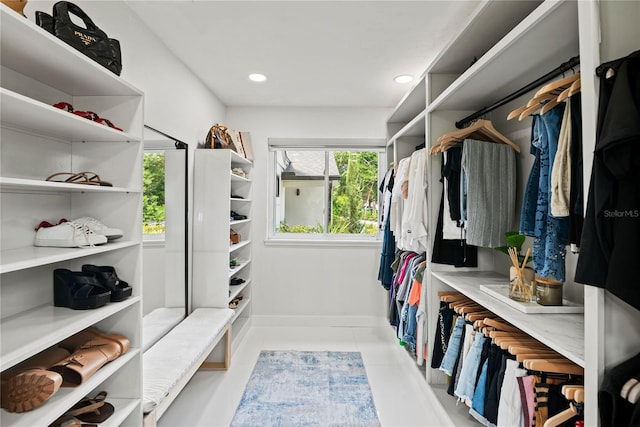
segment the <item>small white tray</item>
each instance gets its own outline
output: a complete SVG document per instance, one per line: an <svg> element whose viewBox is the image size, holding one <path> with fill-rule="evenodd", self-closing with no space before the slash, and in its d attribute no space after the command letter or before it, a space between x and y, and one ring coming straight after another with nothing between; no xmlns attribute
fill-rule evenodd
<svg viewBox="0 0 640 427"><path fill-rule="evenodd" d="M528 314L564 314L568 313L573 314L584 313L584 306L564 299L563 300L563 306L544 306L534 302L530 303L520 302L509 298L509 285L481 285L480 289L493 297L498 299L511 307Z"/></svg>

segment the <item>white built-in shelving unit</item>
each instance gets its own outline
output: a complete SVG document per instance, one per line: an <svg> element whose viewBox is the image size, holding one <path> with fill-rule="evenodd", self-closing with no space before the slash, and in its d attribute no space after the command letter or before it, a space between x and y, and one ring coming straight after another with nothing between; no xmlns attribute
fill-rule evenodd
<svg viewBox="0 0 640 427"><path fill-rule="evenodd" d="M597 80L594 69L602 62L624 56L638 49L640 31L631 18L640 16L640 2L610 2L547 0L543 1L483 1L453 39L439 54L416 84L404 97L389 118L387 124L388 139L387 154L396 160L407 157L421 144L433 145L439 136L455 129L455 122L505 97L578 55L581 59L585 199L587 192L594 146L597 103ZM493 285L507 282L508 259L492 249L478 248L478 268L461 268L431 263L427 267L428 286L423 287L427 304L427 328L429 341L435 335L439 302L436 291L453 289L461 292L585 369L585 425L598 426L597 392L604 370L640 352L640 331L632 326L640 323L640 313L600 290L572 283L577 256L568 252L565 295L583 306L585 314L537 314L523 313L480 289L481 285ZM533 158L529 153L531 121L506 121L507 114L528 100L530 93L495 110L489 116L496 128L519 145L517 191L519 206ZM452 405L453 398L446 393L445 376L437 370L426 368L426 379L455 426L478 425L463 405ZM442 188L440 181L441 167L439 156L431 156L428 167L430 176L428 193L430 249L433 245Z"/></svg>
<svg viewBox="0 0 640 427"><path fill-rule="evenodd" d="M192 307L227 307L234 298L242 295L242 299L235 309L232 328L232 346L236 346L248 328L251 316L251 289L253 285L251 278L252 212L251 210L252 162L242 157L232 150L198 149L195 153L194 181L193 284ZM229 236L230 227L242 237L239 243L231 244ZM230 280L237 277L245 280L243 284L231 286ZM230 211L248 217L245 219L235 220L231 218ZM232 168L241 168L247 176L239 176L232 172ZM231 268L230 260L237 260L237 265Z"/></svg>
<svg viewBox="0 0 640 427"><path fill-rule="evenodd" d="M107 425L138 426L142 424L140 339L141 335L141 242L143 93L127 82L2 4L0 10L1 37L0 56L2 78L0 92L0 117L2 136L0 143L0 245L0 367L3 371L56 344L60 341L90 326L127 336L132 344L129 351L103 367L78 387L62 388L40 407L23 413L0 412L0 423L4 426L47 426L84 397L105 389L108 393L107 400L116 406L116 413L107 421ZM114 266L119 277L133 286L133 296L121 302L108 304L98 309L80 310L53 306L53 269L64 268L78 271L84 263ZM33 247L35 228L43 219L56 224L61 218L72 219L90 215L111 226L122 229L125 236L110 243L90 248ZM44 181L52 173L92 171L114 186L104 187ZM124 131L119 131L52 107L56 102L68 102L77 110L90 110L110 120Z"/></svg>

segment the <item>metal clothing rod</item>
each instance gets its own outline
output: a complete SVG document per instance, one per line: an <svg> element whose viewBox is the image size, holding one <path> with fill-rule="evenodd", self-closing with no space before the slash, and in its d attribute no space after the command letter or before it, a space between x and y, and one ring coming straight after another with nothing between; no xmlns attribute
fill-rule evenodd
<svg viewBox="0 0 640 427"><path fill-rule="evenodd" d="M455 123L456 128L461 129L467 126L471 122L500 107L549 81L580 64L579 56L571 58L567 61L548 73L525 86L493 104L478 111L460 120Z"/></svg>

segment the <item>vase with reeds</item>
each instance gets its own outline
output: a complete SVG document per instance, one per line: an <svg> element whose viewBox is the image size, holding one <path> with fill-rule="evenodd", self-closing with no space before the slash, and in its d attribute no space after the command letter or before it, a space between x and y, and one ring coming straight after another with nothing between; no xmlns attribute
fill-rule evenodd
<svg viewBox="0 0 640 427"><path fill-rule="evenodd" d="M534 271L531 267L527 267L527 264L530 260L531 248L528 248L525 255L521 255L522 246L526 237L516 232L508 232L504 234L508 245L496 248L509 256L512 264L510 270L509 298L522 302L536 302L536 292L535 275Z"/></svg>

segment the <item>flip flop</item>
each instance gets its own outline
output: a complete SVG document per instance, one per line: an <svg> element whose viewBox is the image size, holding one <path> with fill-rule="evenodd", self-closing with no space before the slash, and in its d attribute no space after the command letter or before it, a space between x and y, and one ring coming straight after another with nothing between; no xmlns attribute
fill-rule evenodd
<svg viewBox="0 0 640 427"><path fill-rule="evenodd" d="M47 177L45 181L67 183L88 185L107 186L111 187L114 185L110 182L101 180L100 176L94 172L88 171L84 171L76 173L68 172L61 172L55 173ZM61 180L59 179L52 179L58 177L66 177L66 178Z"/></svg>
<svg viewBox="0 0 640 427"><path fill-rule="evenodd" d="M94 424L104 422L116 411L113 405L105 401L107 395L107 391L101 391L93 398L84 398L78 402L49 427L58 427L77 426L86 425L79 422L84 422Z"/></svg>

